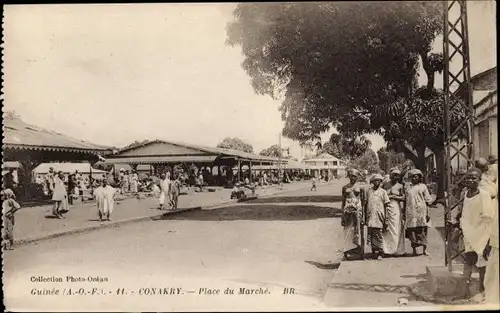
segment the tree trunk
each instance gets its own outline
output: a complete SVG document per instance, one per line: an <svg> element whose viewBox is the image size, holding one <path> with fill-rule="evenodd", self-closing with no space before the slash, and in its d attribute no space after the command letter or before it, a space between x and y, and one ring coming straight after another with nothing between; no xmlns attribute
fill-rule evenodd
<svg viewBox="0 0 500 313"><path fill-rule="evenodd" d="M422 171L424 177L426 177L426 173L427 171L425 161L425 146L420 146L416 147L416 149L417 153L416 162L414 162L416 168Z"/></svg>
<svg viewBox="0 0 500 313"><path fill-rule="evenodd" d="M446 171L445 165L444 150L442 147L440 147L433 149L433 150L436 160L437 184L437 200L444 199L445 195L445 183L446 175L445 171Z"/></svg>
<svg viewBox="0 0 500 313"><path fill-rule="evenodd" d="M426 96L430 95L434 87L435 79L434 71L431 69L429 59L427 52L422 51L419 53L422 60L422 62L423 68L427 76L427 77Z"/></svg>

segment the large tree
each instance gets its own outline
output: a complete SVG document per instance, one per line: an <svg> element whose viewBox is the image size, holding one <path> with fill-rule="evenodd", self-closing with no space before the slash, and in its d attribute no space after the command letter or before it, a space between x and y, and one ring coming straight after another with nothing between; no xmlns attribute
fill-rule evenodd
<svg viewBox="0 0 500 313"><path fill-rule="evenodd" d="M227 137L226 137L223 141L216 146L219 148L221 148L238 150L250 153L253 153L253 149L252 145L249 144L238 138L234 137L235 138Z"/></svg>
<svg viewBox="0 0 500 313"><path fill-rule="evenodd" d="M283 156L283 154L281 150L280 149L279 145L276 145L276 144L262 150L259 154L263 156L273 157L278 158Z"/></svg>
<svg viewBox="0 0 500 313"><path fill-rule="evenodd" d="M378 159L379 161L379 165L381 169L388 173L392 167L397 167L403 169L408 160L405 157L404 153L398 153L392 150L390 150L386 147L381 147L377 152Z"/></svg>
<svg viewBox="0 0 500 313"><path fill-rule="evenodd" d="M345 160L351 160L356 158L364 154L371 146L371 141L367 138L365 136L361 136L357 138L351 138L335 133L330 136L329 140L322 144L321 152L326 152L335 156L340 159Z"/></svg>
<svg viewBox="0 0 500 313"><path fill-rule="evenodd" d="M368 133L377 133L383 136L397 151L401 151L421 169L425 170L425 148L431 149L438 157L443 152L442 101L441 91L435 89L435 73L443 69L442 55L431 53L432 44L442 30L442 3L437 1L419 2L400 1L384 2L353 2L239 4L234 12L235 19L228 26L228 44L240 45L245 56L243 66L252 79L252 85L257 93L270 95L276 99L284 99L280 108L285 124L284 135L300 141L317 140L320 134L334 126L342 135L352 138ZM427 84L419 88L416 81L420 61L427 77ZM460 119L464 111L460 106L456 106L451 123L455 125ZM443 170L442 158L438 158L437 166Z"/></svg>
<svg viewBox="0 0 500 313"><path fill-rule="evenodd" d="M352 167L360 169L366 170L370 173L375 173L380 171L379 162L377 156L377 154L370 148L368 148L364 153L359 156L348 163L349 167Z"/></svg>
<svg viewBox="0 0 500 313"><path fill-rule="evenodd" d="M293 159L291 155L290 154L290 148L282 148L280 149L279 145L276 145L276 144L262 150L259 154L263 156L267 156L276 158Z"/></svg>

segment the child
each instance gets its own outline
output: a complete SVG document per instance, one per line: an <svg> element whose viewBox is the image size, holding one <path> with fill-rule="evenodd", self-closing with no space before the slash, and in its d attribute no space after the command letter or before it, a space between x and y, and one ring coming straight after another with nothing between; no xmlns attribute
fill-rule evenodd
<svg viewBox="0 0 500 313"><path fill-rule="evenodd" d="M172 210L177 210L178 204L178 199L180 192L180 178L178 174L177 174L174 179L171 183L170 191L171 195L171 204Z"/></svg>
<svg viewBox="0 0 500 313"><path fill-rule="evenodd" d="M316 178L314 177L312 177L312 184L311 191L314 191L312 190L316 191Z"/></svg>
<svg viewBox="0 0 500 313"><path fill-rule="evenodd" d="M417 256L417 247L422 246L423 248L423 255L428 255L426 248L427 248L427 234L428 224L430 220L429 213L429 205L431 204L432 200L431 196L426 185L422 183L423 175L421 171L417 169L413 169L409 171L408 176L411 181L406 190L406 211L405 215L406 229L406 237L410 240L413 251L413 255Z"/></svg>
<svg viewBox="0 0 500 313"><path fill-rule="evenodd" d="M8 250L13 250L14 238L14 228L15 220L14 216L15 212L21 208L19 204L15 200L15 195L11 189L6 189L1 191L2 201L2 220L3 224L2 233L2 245L3 249Z"/></svg>
<svg viewBox="0 0 500 313"><path fill-rule="evenodd" d="M391 203L386 190L380 187L383 180L382 174L375 174L369 179L373 186L368 190L367 194L366 217L366 224L368 228L368 234L369 236L373 255L380 261L383 257L383 240L382 233L387 227L387 206Z"/></svg>
<svg viewBox="0 0 500 313"><path fill-rule="evenodd" d="M462 229L465 248L464 255L465 259L465 263L463 275L467 278L469 283L471 278L472 271L475 266L478 270L480 279L480 291L479 298L484 297L484 281L487 262L483 254L490 238L490 229L495 213L491 196L486 190L479 188L482 174L479 169L473 168L468 171L465 179L465 183L467 188L460 216L460 225Z"/></svg>

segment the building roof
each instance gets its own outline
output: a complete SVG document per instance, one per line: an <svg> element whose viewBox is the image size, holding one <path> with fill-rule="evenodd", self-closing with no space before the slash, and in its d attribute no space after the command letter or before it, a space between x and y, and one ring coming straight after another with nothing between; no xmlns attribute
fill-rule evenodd
<svg viewBox="0 0 500 313"><path fill-rule="evenodd" d="M74 173L77 169L79 173L89 173L91 168L90 163L42 163L36 167L33 171L36 174L41 174L49 172L50 167L53 167L55 172L61 171L65 173ZM105 174L106 172L102 170L92 168L92 174Z"/></svg>
<svg viewBox="0 0 500 313"><path fill-rule="evenodd" d="M3 119L3 129L4 135L3 144L3 148L26 150L59 151L67 152L94 153L105 152L110 151L110 148L70 137L57 132L48 130L43 128L28 124L16 117L8 117Z"/></svg>
<svg viewBox="0 0 500 313"><path fill-rule="evenodd" d="M152 141L146 141L121 150L117 153L107 157L106 163L112 164L123 163L148 164L158 163L177 162L212 162L218 158L222 159L229 158L241 159L246 161L265 162L277 162L279 159L241 151L230 149L206 147L206 146L169 141L157 140Z"/></svg>
<svg viewBox="0 0 500 313"><path fill-rule="evenodd" d="M472 77L471 81L473 93L473 102L476 103L482 99L482 94L487 94L487 93L497 89L497 66L477 74ZM463 93L465 89L464 85L461 85L453 94L463 97Z"/></svg>
<svg viewBox="0 0 500 313"><path fill-rule="evenodd" d="M324 161L335 161L342 162L341 160L332 155L328 153L324 152L315 157L308 159L303 160L303 162Z"/></svg>

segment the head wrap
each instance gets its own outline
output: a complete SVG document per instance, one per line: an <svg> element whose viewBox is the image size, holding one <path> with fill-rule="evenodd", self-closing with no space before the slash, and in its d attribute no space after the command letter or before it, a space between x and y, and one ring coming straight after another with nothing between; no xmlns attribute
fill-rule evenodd
<svg viewBox="0 0 500 313"><path fill-rule="evenodd" d="M401 175L401 171L397 168L393 168L390 170L390 174L392 175L394 174Z"/></svg>
<svg viewBox="0 0 500 313"><path fill-rule="evenodd" d="M371 182L375 181L373 180L378 180L383 181L383 178L381 174L375 174L371 176L370 181Z"/></svg>
<svg viewBox="0 0 500 313"><path fill-rule="evenodd" d="M463 175L467 174L468 171L465 169L462 168L457 171L457 175Z"/></svg>
<svg viewBox="0 0 500 313"><path fill-rule="evenodd" d="M471 168L467 171L467 174L471 173L470 174L474 173L478 175L478 176L480 179L482 175L482 171L480 169L473 167Z"/></svg>
<svg viewBox="0 0 500 313"><path fill-rule="evenodd" d="M483 169L487 167L488 167L489 163L485 158L481 158L477 159L475 163L475 167L479 169Z"/></svg>
<svg viewBox="0 0 500 313"><path fill-rule="evenodd" d="M4 196L8 199L13 198L15 198L15 194L14 193L11 189L7 188L8 189L5 189L1 191L1 195Z"/></svg>
<svg viewBox="0 0 500 313"><path fill-rule="evenodd" d="M360 172L359 171L355 169L351 169L349 173L349 176L357 176L355 177L359 176Z"/></svg>
<svg viewBox="0 0 500 313"><path fill-rule="evenodd" d="M408 176L413 176L418 175L423 176L422 172L418 169L414 169L410 170L408 174L410 175Z"/></svg>

